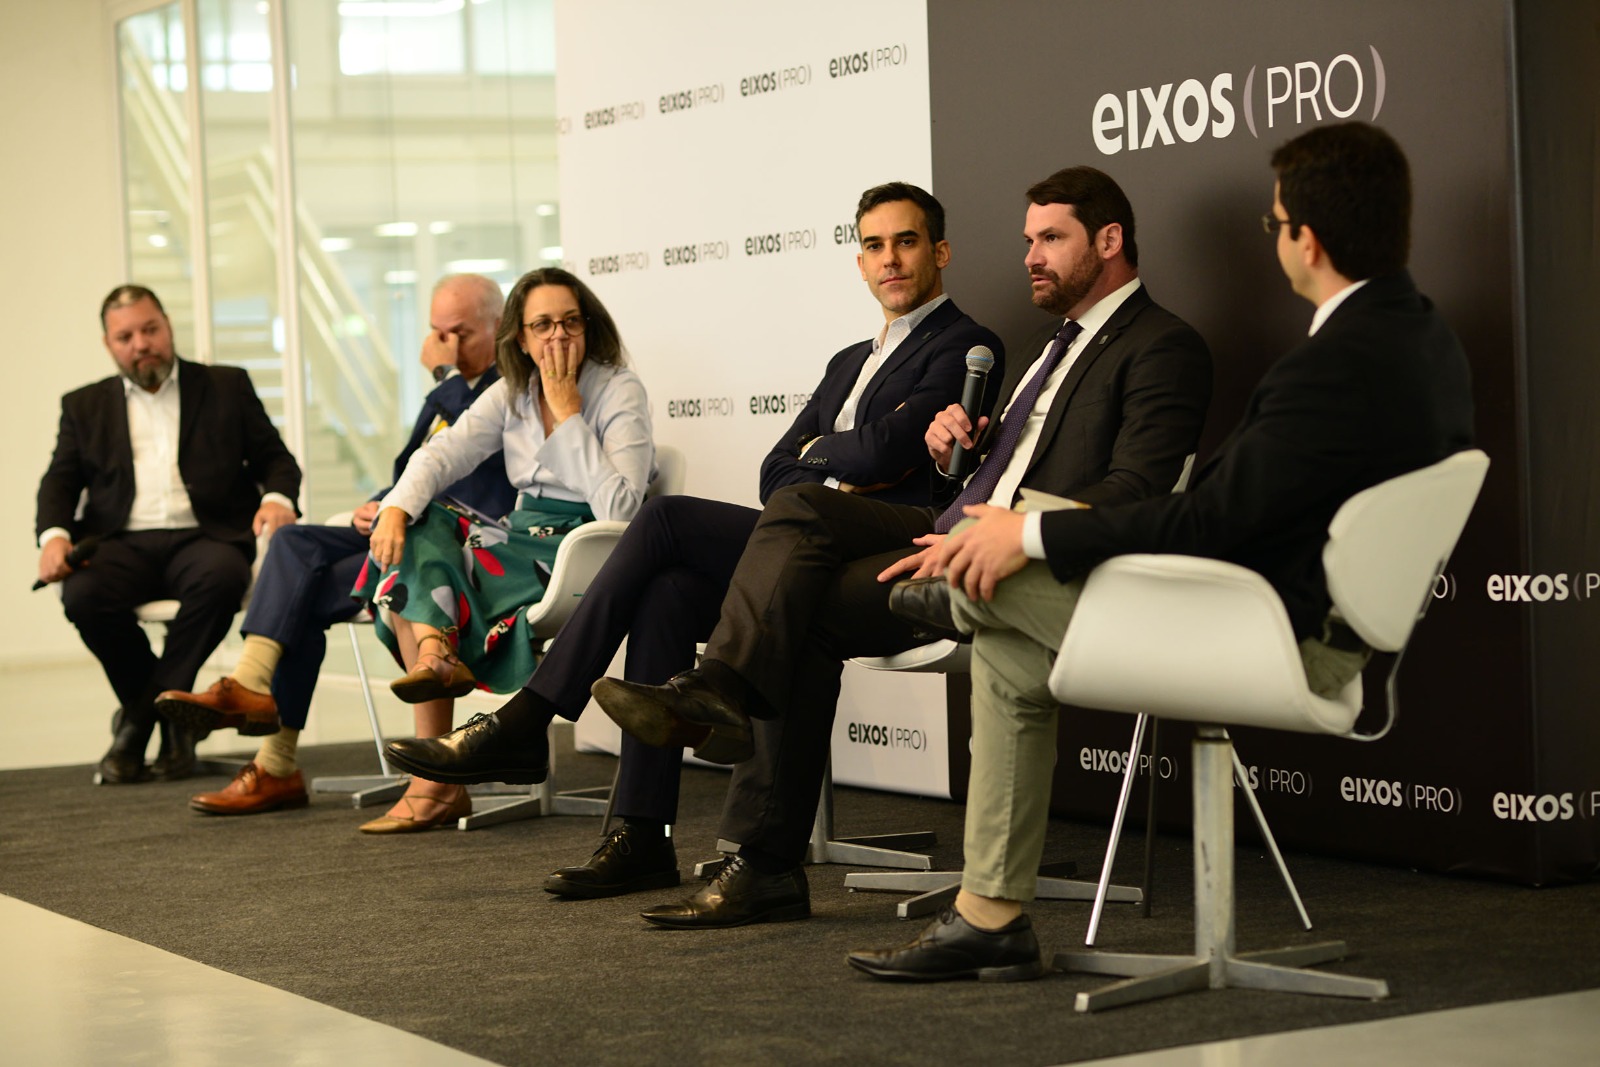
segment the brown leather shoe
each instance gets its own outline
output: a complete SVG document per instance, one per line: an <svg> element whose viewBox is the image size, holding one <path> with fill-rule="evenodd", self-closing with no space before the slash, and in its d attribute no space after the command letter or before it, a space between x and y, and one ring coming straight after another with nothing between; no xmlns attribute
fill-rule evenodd
<svg viewBox="0 0 1600 1067"><path fill-rule="evenodd" d="M155 702L156 710L174 723L202 731L221 729L236 729L240 735L252 736L271 735L280 730L276 700L269 694L258 693L240 685L230 677L223 677L201 694L167 690L159 694Z"/></svg>
<svg viewBox="0 0 1600 1067"><path fill-rule="evenodd" d="M297 770L290 776L281 778L268 774L252 761L240 770L232 781L220 791L200 794L191 798L190 805L193 810L215 815L246 815L304 806L309 802L301 772Z"/></svg>

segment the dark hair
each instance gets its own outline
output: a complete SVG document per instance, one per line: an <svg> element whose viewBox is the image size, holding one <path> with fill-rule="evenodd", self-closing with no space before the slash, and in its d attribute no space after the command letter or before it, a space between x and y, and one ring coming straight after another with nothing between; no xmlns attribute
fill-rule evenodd
<svg viewBox="0 0 1600 1067"><path fill-rule="evenodd" d="M923 212L928 238L933 245L945 240L945 213L942 204L929 192L909 183L895 181L871 187L861 194L854 219L859 237L860 222L866 213L886 203L910 201Z"/></svg>
<svg viewBox="0 0 1600 1067"><path fill-rule="evenodd" d="M1409 255L1411 192L1409 169L1404 153L1388 132L1364 123L1351 122L1314 128L1279 147L1270 158L1279 184L1278 196L1290 219L1290 238L1297 238L1300 225L1310 226L1336 271L1353 282L1404 269Z"/></svg>
<svg viewBox="0 0 1600 1067"><path fill-rule="evenodd" d="M103 300L100 311L100 319L103 332L106 328L106 318L109 311L114 308L132 305L146 299L150 300L165 318L166 313L160 300L152 290L142 286L131 284L124 284L116 288Z"/></svg>
<svg viewBox="0 0 1600 1067"><path fill-rule="evenodd" d="M538 287L552 285L566 287L575 294L581 314L585 320L585 360L605 365L624 365L625 351L613 319L595 294L573 274L560 268L548 267L527 272L515 283L506 299L496 338L496 361L502 377L507 382L513 398L526 392L533 377L534 360L524 350L521 342L524 309L528 294Z"/></svg>
<svg viewBox="0 0 1600 1067"><path fill-rule="evenodd" d="M1093 167L1078 166L1063 169L1036 183L1027 190L1026 197L1033 205L1064 204L1073 206L1076 217L1085 228L1091 241L1107 225L1114 223L1121 225L1123 254L1129 266L1137 267L1138 261L1134 214L1130 202L1118 184L1108 175Z"/></svg>

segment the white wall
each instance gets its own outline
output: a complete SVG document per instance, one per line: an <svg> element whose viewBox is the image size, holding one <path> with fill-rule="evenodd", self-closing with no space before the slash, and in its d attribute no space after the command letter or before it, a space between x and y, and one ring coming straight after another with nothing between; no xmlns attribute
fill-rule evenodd
<svg viewBox="0 0 1600 1067"><path fill-rule="evenodd" d="M51 0L47 3L0 3L0 39L8 42L0 71L0 141L9 157L0 186L0 231L5 237L5 254L0 263L0 305L6 325L7 375L12 385L0 434L7 492L17 503L0 539L0 670L30 661L78 659L93 665L50 592L28 593L39 556L33 542L34 496L54 443L61 393L110 373L113 366L100 341L97 314L98 300L122 279L111 29L102 0Z"/></svg>

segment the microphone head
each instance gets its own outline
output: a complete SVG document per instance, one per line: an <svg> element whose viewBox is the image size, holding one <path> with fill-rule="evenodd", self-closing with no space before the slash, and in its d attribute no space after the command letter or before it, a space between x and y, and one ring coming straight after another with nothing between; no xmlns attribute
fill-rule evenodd
<svg viewBox="0 0 1600 1067"><path fill-rule="evenodd" d="M69 553L69 559L77 565L87 561L94 556L100 545L100 537L91 535L78 542Z"/></svg>
<svg viewBox="0 0 1600 1067"><path fill-rule="evenodd" d="M995 358L991 349L981 344L970 348L965 358L966 367L969 372L982 375L986 375L992 368L995 362Z"/></svg>

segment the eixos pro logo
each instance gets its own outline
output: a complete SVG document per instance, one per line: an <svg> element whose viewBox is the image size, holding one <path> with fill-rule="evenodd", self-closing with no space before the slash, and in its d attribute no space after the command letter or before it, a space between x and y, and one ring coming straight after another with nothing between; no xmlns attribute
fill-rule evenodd
<svg viewBox="0 0 1600 1067"><path fill-rule="evenodd" d="M1266 67L1257 90L1259 66L1252 66L1240 82L1232 72L1220 72L1205 80L1191 76L1178 82L1102 93L1093 105L1089 118L1095 147L1104 155L1197 141L1207 136L1218 140L1234 134L1240 110L1252 137L1261 137L1258 123L1268 130L1315 121L1350 118L1370 107L1370 118L1375 121L1382 107L1386 86L1385 68L1376 47L1368 46L1369 58L1343 52L1323 60L1306 60Z"/></svg>

